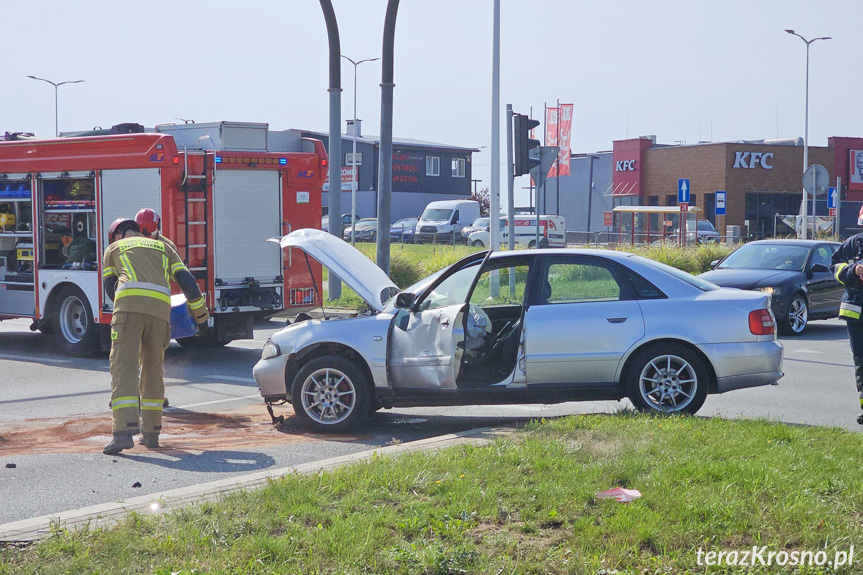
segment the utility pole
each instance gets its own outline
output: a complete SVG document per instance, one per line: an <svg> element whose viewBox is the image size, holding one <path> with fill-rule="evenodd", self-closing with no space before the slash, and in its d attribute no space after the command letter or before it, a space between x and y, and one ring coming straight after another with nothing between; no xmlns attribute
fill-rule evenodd
<svg viewBox="0 0 863 575"><path fill-rule="evenodd" d="M399 0L388 0L383 35L382 58L380 154L379 158L379 184L377 230L377 248L376 253L378 266L389 276L390 270L390 237L392 182L392 142L393 120L394 64L394 43L395 29Z"/></svg>

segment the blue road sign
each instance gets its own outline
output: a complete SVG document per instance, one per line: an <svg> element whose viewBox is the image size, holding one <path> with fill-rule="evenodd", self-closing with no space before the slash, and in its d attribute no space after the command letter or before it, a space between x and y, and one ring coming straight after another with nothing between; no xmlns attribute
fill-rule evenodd
<svg viewBox="0 0 863 575"><path fill-rule="evenodd" d="M828 198L828 209L836 209L838 202L838 193L836 187L829 187L827 196Z"/></svg>
<svg viewBox="0 0 863 575"><path fill-rule="evenodd" d="M726 215L726 203L727 191L715 191L715 215Z"/></svg>
<svg viewBox="0 0 863 575"><path fill-rule="evenodd" d="M678 203L689 203L690 199L690 180L687 178L680 178L678 181Z"/></svg>

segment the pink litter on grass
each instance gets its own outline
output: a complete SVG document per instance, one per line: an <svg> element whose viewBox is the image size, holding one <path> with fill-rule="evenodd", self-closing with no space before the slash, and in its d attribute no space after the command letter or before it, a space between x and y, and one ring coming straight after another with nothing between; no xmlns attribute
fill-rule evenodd
<svg viewBox="0 0 863 575"><path fill-rule="evenodd" d="M619 502L630 502L641 497L641 493L637 490L633 489L627 489L618 487L610 490L596 492L596 499L613 499Z"/></svg>

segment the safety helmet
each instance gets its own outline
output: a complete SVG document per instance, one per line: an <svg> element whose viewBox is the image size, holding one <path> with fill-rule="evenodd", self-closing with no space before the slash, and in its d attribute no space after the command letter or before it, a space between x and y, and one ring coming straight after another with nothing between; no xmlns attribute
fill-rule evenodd
<svg viewBox="0 0 863 575"><path fill-rule="evenodd" d="M146 236L150 237L155 233L159 231L161 222L159 214L149 208L142 209L136 214L135 219L140 228L141 233Z"/></svg>
<svg viewBox="0 0 863 575"><path fill-rule="evenodd" d="M857 226L859 227L863 227L863 207L862 205L858 214Z"/></svg>
<svg viewBox="0 0 863 575"><path fill-rule="evenodd" d="M140 228L136 221L128 218L121 217L116 219L109 227L108 234L109 243L113 243L114 239L113 238L116 233L124 233L130 229L139 232Z"/></svg>

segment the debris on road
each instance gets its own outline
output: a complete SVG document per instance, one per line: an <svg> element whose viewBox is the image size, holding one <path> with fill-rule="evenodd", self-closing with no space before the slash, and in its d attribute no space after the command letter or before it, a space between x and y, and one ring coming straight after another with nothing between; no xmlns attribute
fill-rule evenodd
<svg viewBox="0 0 863 575"><path fill-rule="evenodd" d="M641 497L641 493L637 490L633 489L627 489L618 487L610 490L596 492L596 499L612 499L619 502L630 502Z"/></svg>

